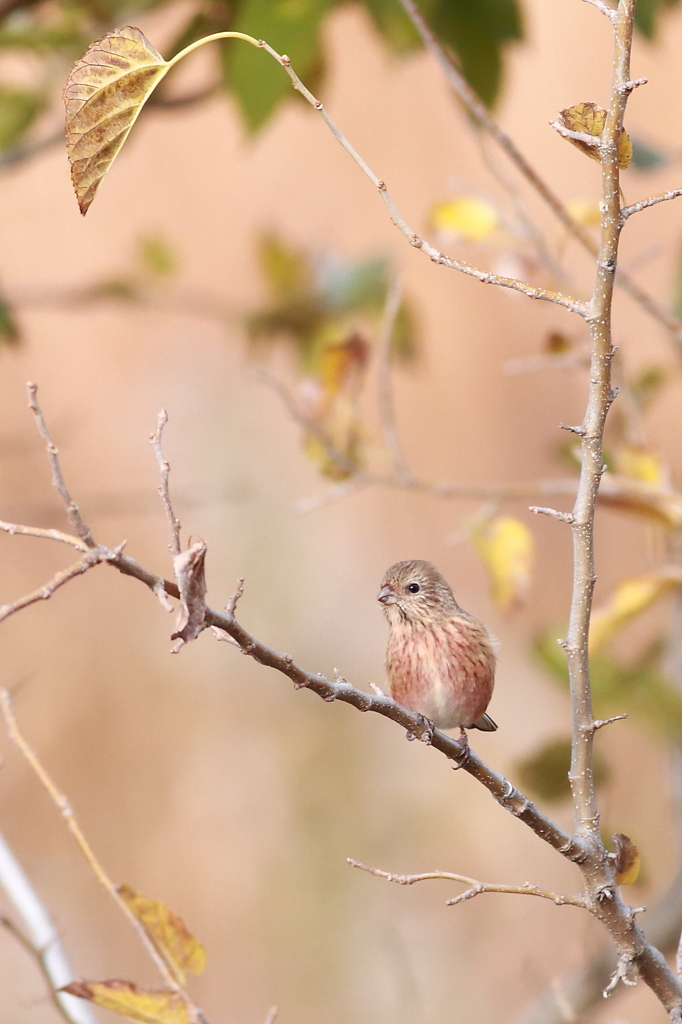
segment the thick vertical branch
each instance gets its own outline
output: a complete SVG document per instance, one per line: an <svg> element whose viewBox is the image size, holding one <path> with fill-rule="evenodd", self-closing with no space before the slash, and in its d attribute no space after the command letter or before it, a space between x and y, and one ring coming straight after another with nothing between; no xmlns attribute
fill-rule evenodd
<svg viewBox="0 0 682 1024"><path fill-rule="evenodd" d="M581 430L582 466L577 496L573 511L574 570L573 593L566 649L571 683L573 741L570 780L572 789L577 834L600 845L592 766L592 751L595 728L592 708L588 656L589 626L595 579L594 556L594 519L600 481L604 469L602 445L606 416L615 395L611 382L611 365L614 352L611 333L611 312L620 232L622 227L619 175L619 145L625 108L630 91L629 75L635 0L620 0L615 23L615 53L610 106L600 144L602 175L602 222L595 284L587 318L591 335L590 379L588 404Z"/></svg>

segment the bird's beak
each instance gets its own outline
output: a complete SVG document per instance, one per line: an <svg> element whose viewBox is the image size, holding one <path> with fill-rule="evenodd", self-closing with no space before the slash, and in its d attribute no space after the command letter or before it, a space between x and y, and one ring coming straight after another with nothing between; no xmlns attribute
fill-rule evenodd
<svg viewBox="0 0 682 1024"><path fill-rule="evenodd" d="M377 600L384 605L389 604L396 603L397 599L395 593L389 586L386 585L382 587L377 596Z"/></svg>

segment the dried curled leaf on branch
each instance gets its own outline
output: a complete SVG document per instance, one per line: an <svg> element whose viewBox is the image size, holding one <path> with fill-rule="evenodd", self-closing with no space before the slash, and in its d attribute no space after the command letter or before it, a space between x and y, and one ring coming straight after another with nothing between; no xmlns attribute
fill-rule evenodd
<svg viewBox="0 0 682 1024"><path fill-rule="evenodd" d="M558 123L571 132L583 134L597 139L601 138L606 123L607 111L600 107L596 103L587 101L579 103L565 109L560 112ZM632 159L632 144L628 133L622 128L618 146L620 170L627 169ZM601 156L598 145L591 145L582 139L568 137L568 141L586 155L597 161L601 161Z"/></svg>

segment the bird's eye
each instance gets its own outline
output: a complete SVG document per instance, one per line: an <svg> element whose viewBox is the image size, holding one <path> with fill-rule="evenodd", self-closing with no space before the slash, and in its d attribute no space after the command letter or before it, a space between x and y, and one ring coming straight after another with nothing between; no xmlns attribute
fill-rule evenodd
<svg viewBox="0 0 682 1024"><path fill-rule="evenodd" d="M415 583L410 583L407 588L409 592L415 594L419 592L421 588L420 588L419 584Z"/></svg>

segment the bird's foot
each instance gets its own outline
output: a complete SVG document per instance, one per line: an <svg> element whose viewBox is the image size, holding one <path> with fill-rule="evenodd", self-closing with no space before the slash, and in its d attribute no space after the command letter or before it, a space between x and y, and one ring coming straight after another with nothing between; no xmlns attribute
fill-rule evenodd
<svg viewBox="0 0 682 1024"><path fill-rule="evenodd" d="M422 715L419 715L420 725L419 731L414 733L410 732L406 733L408 741L419 740L429 745L432 743L435 730L435 725L431 720Z"/></svg>
<svg viewBox="0 0 682 1024"><path fill-rule="evenodd" d="M453 758L456 762L453 768L454 771L465 767L469 759L470 754L470 750L467 732L464 727L460 727L460 734L459 741L463 748L462 753L457 758Z"/></svg>

